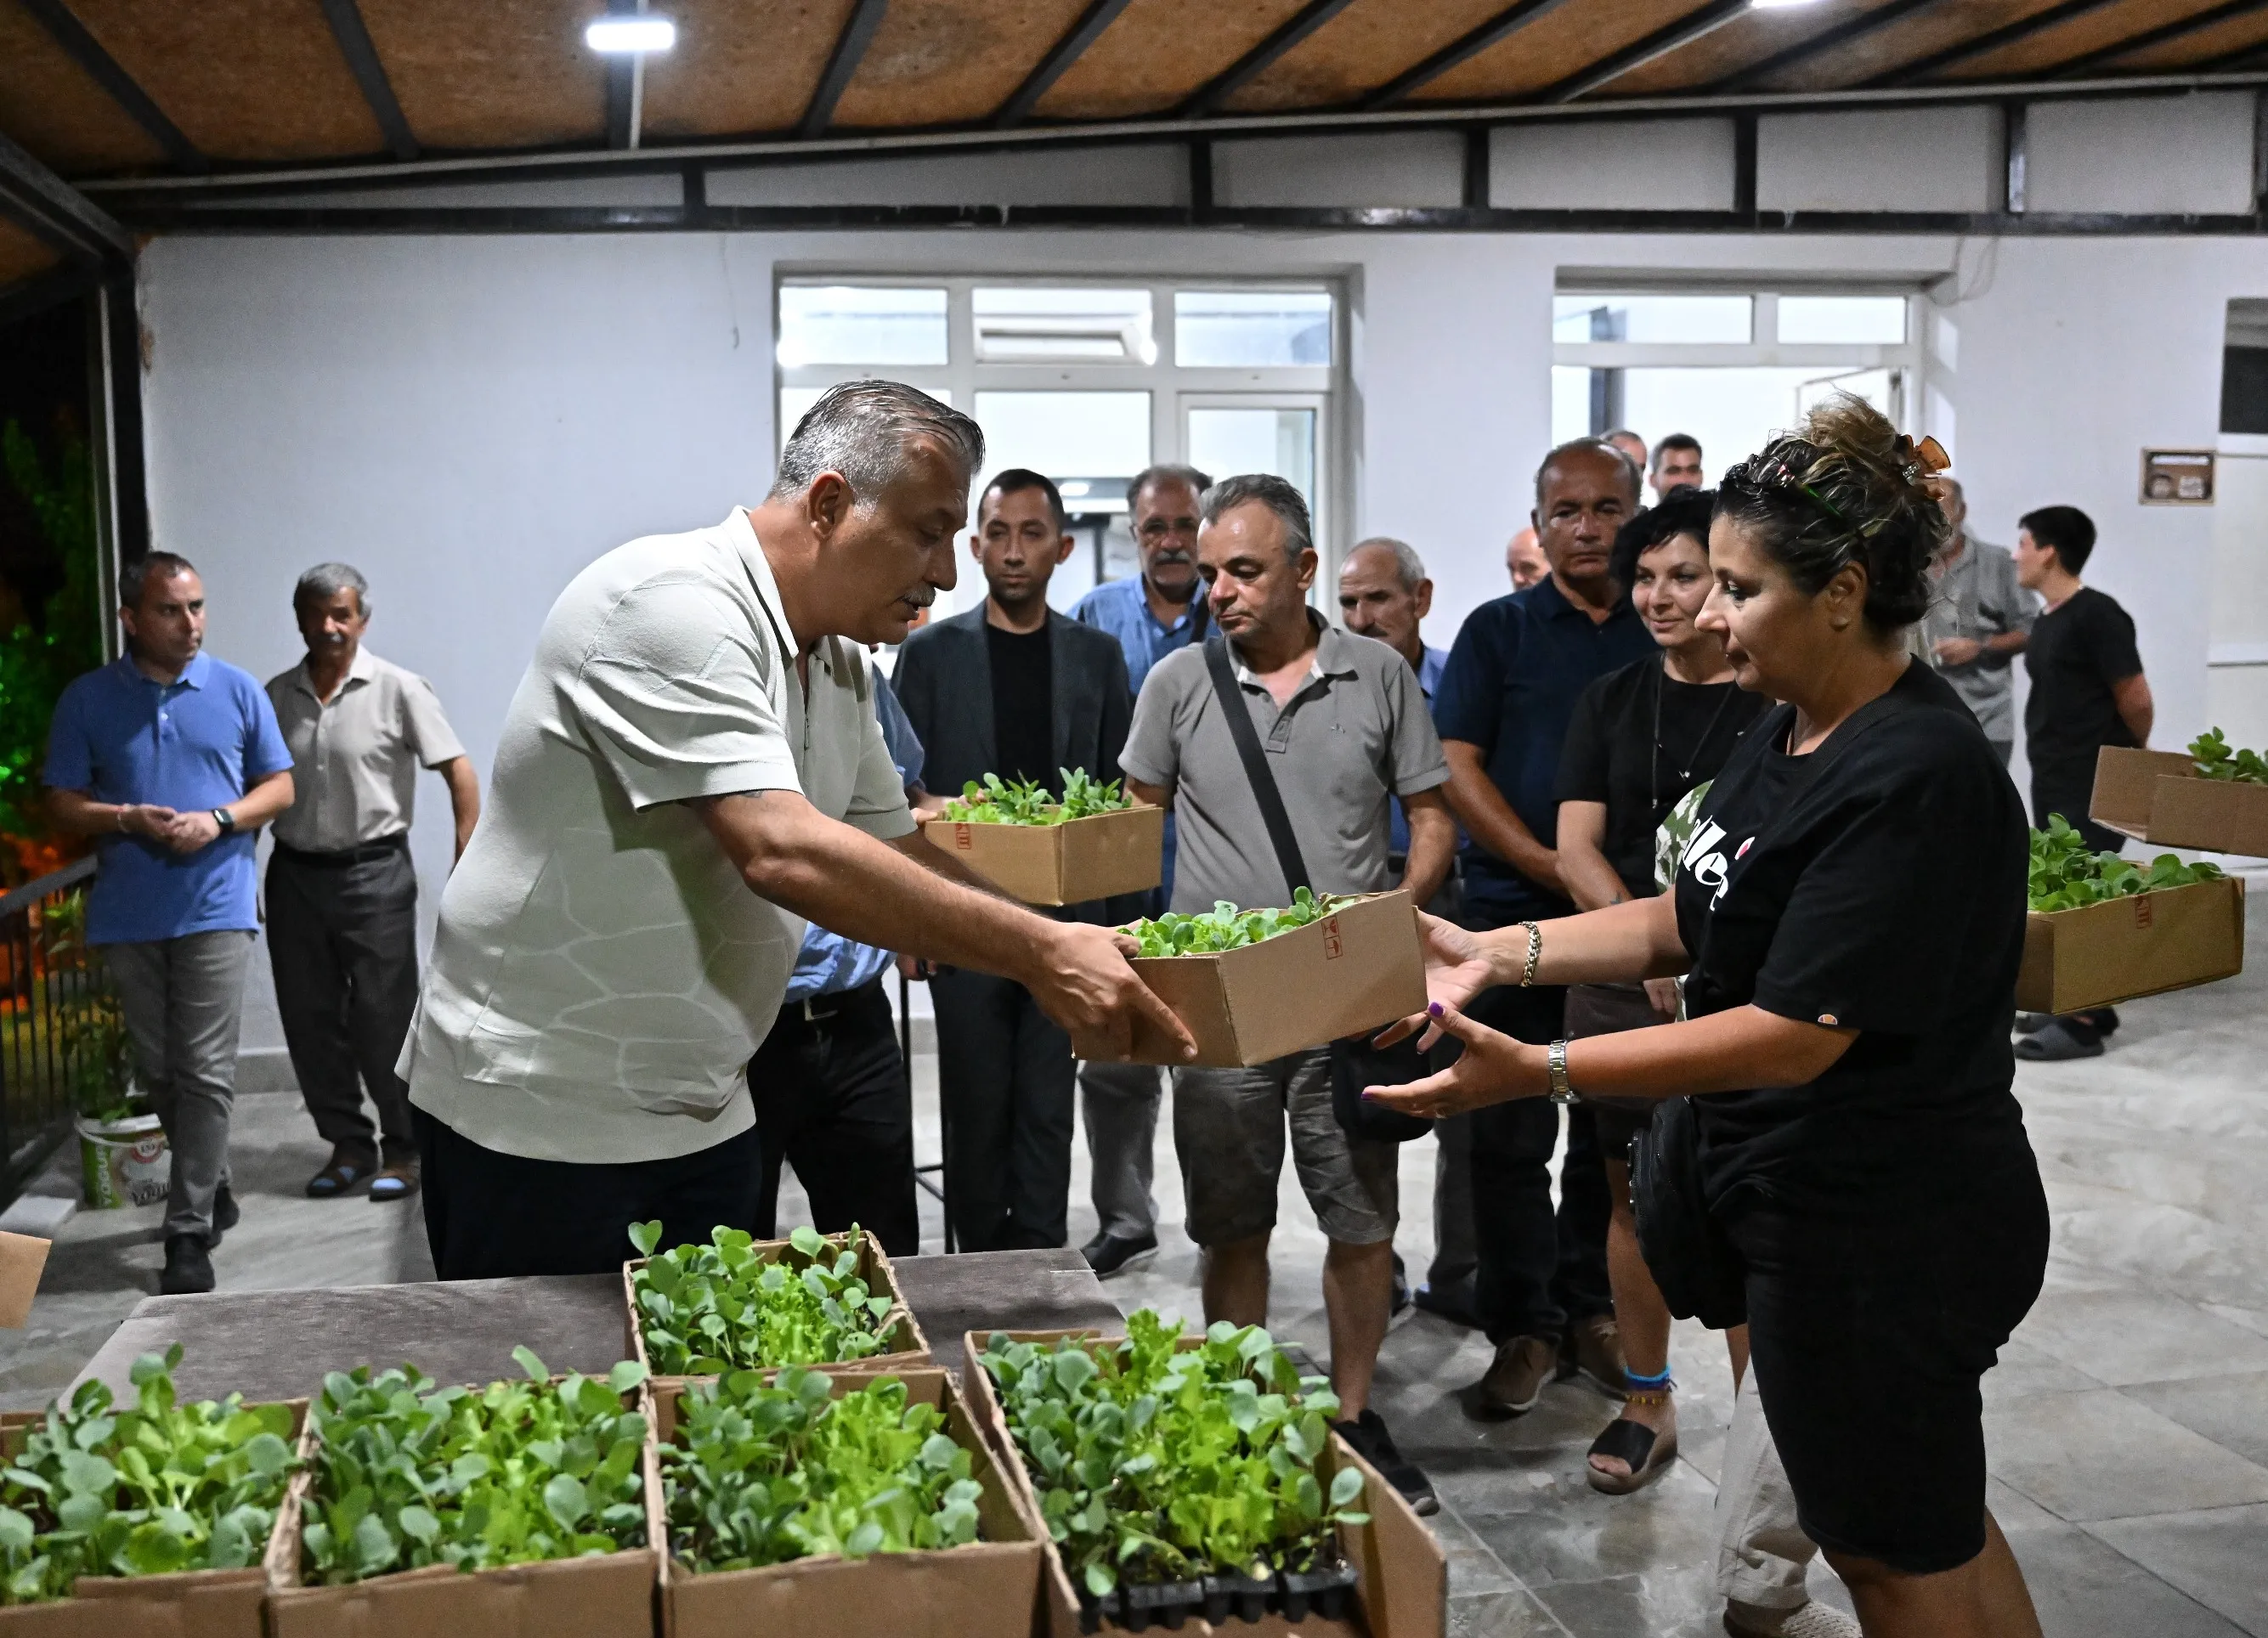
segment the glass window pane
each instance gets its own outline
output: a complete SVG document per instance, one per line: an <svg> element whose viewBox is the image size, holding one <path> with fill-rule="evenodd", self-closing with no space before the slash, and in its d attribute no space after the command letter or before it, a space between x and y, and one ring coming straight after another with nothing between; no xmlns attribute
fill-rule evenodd
<svg viewBox="0 0 2268 1638"><path fill-rule="evenodd" d="M783 447L803 417L817 401L826 389L814 386L785 386L779 389L778 414L775 439ZM941 386L923 386L919 389L948 407L953 403L951 390Z"/></svg>
<svg viewBox="0 0 2268 1638"><path fill-rule="evenodd" d="M1586 367L1554 365L1551 371L1551 442L1554 446L1590 435L1592 408L1591 371Z"/></svg>
<svg viewBox="0 0 2268 1638"><path fill-rule="evenodd" d="M1151 463L1151 398L1146 391L979 391L974 412L986 438L986 474L1012 466L1035 469L1054 479L1130 477Z"/></svg>
<svg viewBox="0 0 2268 1638"><path fill-rule="evenodd" d="M776 352L781 368L794 368L806 364L945 365L948 361L946 293L945 290L875 286L789 286L780 289L779 337Z"/></svg>
<svg viewBox="0 0 2268 1638"><path fill-rule="evenodd" d="M1315 505L1315 411L1310 408L1257 407L1250 408L1193 408L1187 413L1187 461L1217 480L1234 474L1266 472L1286 479L1306 496L1311 509Z"/></svg>
<svg viewBox="0 0 2268 1638"><path fill-rule="evenodd" d="M1652 343L1749 343L1752 339L1753 299L1746 296L1561 295L1554 299L1553 335L1555 342L1616 342Z"/></svg>
<svg viewBox="0 0 2268 1638"><path fill-rule="evenodd" d="M1175 359L1184 367L1251 367L1322 366L1330 364L1332 297L1326 291L1178 291L1174 294Z"/></svg>
<svg viewBox="0 0 2268 1638"><path fill-rule="evenodd" d="M1026 287L976 288L972 296L979 362L1124 362L1148 364L1156 362L1151 293L1145 290Z"/></svg>
<svg viewBox="0 0 2268 1638"><path fill-rule="evenodd" d="M1778 342L1793 344L1822 343L1901 344L1905 341L1909 301L1904 297L1782 296L1778 302Z"/></svg>

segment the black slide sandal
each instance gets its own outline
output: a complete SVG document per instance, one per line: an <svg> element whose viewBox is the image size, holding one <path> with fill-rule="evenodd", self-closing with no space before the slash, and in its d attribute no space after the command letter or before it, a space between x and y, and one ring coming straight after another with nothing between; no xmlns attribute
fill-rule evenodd
<svg viewBox="0 0 2268 1638"><path fill-rule="evenodd" d="M1629 1495L1645 1487L1667 1468L1677 1455L1677 1440L1674 1431L1663 1437L1639 1422L1617 1417L1595 1439L1587 1454L1624 1460L1631 1471L1620 1475L1605 1473L1586 1460L1586 1474L1593 1488L1611 1495Z"/></svg>

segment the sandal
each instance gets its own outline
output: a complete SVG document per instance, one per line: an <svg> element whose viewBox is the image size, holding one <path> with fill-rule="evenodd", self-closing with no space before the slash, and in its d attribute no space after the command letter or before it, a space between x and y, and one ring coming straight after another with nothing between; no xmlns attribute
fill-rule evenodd
<svg viewBox="0 0 2268 1638"><path fill-rule="evenodd" d="M331 1159L306 1186L306 1195L317 1199L335 1198L343 1194L365 1177L372 1169L370 1164L335 1154Z"/></svg>
<svg viewBox="0 0 2268 1638"><path fill-rule="evenodd" d="M1646 1486L1674 1461L1677 1452L1677 1438L1674 1430L1663 1436L1641 1423L1624 1417L1610 1422L1591 1445L1587 1455L1624 1460L1631 1471L1620 1475L1603 1471L1586 1461L1587 1476L1593 1488L1610 1495L1629 1495Z"/></svg>
<svg viewBox="0 0 2268 1638"><path fill-rule="evenodd" d="M419 1163L415 1157L388 1164L372 1176L368 1194L372 1201L382 1203L403 1199L416 1192L419 1186Z"/></svg>

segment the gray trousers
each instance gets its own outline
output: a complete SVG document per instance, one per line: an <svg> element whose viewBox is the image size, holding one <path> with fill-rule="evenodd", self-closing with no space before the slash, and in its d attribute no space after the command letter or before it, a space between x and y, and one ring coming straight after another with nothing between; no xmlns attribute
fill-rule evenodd
<svg viewBox="0 0 2268 1638"><path fill-rule="evenodd" d="M216 1190L229 1181L228 1143L245 976L254 934L247 930L216 930L158 941L109 944L101 951L115 983L141 1081L166 1133L171 1156L170 1192L164 1232L210 1236Z"/></svg>
<svg viewBox="0 0 2268 1638"><path fill-rule="evenodd" d="M317 1132L336 1150L369 1166L383 1151L389 1163L416 1156L406 1086L394 1070L416 1003L418 982L416 924L416 877L406 846L350 862L319 861L277 848L267 873L268 937L278 1008L295 1076ZM376 1128L363 1105L365 1088L379 1116Z"/></svg>
<svg viewBox="0 0 2268 1638"><path fill-rule="evenodd" d="M1161 1070L1158 1066L1113 1062L1082 1062L1078 1077L1092 1172L1091 1196L1101 1233L1134 1240L1154 1237L1158 1209L1152 1191L1154 1138L1161 1099Z"/></svg>
<svg viewBox="0 0 2268 1638"><path fill-rule="evenodd" d="M1806 1568L1818 1549L1799 1525L1795 1500L1762 1410L1753 1364L1743 1375L1723 1456L1715 1516L1718 1590L1729 1603L1779 1615L1808 1603Z"/></svg>

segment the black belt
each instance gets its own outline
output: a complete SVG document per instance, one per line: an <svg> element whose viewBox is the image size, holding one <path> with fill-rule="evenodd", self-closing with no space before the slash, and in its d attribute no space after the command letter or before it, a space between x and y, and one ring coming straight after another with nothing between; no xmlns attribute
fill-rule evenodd
<svg viewBox="0 0 2268 1638"><path fill-rule="evenodd" d="M879 998L880 980L878 976L847 990L829 991L784 1003L779 1016L781 1024L800 1023L814 1025L834 1022L852 1003L861 999L871 989Z"/></svg>
<svg viewBox="0 0 2268 1638"><path fill-rule="evenodd" d="M405 831L342 851L303 850L276 841L276 854L296 863L320 869L336 869L380 860L409 850L409 833Z"/></svg>

